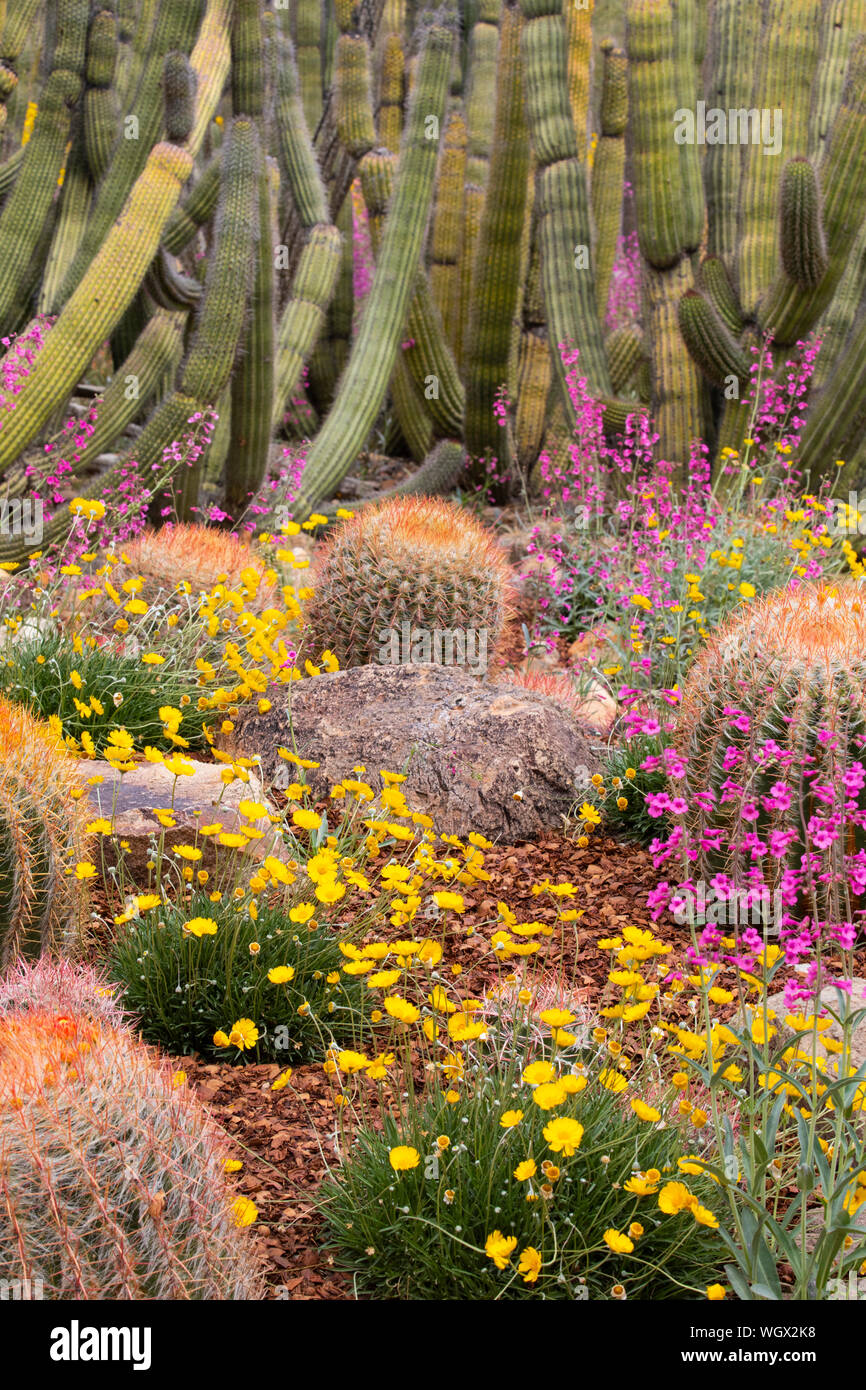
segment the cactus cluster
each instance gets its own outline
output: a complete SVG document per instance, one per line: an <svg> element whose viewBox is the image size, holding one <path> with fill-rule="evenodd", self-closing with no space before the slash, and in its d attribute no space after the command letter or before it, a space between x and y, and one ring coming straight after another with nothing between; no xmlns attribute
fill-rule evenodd
<svg viewBox="0 0 866 1390"><path fill-rule="evenodd" d="M390 499L365 509L336 530L317 556L312 578L313 596L305 611L304 650L314 659L329 648L344 667L393 662L448 660L447 654L437 655L434 634L452 634L482 645L489 661L502 637L510 615L511 572L498 543L480 523L450 502L428 497ZM412 644L417 629L420 644L413 657Z"/></svg>
<svg viewBox="0 0 866 1390"><path fill-rule="evenodd" d="M19 957L34 959L44 952L59 954L72 950L78 941L82 924L81 884L75 875L76 866L85 859L87 814L81 779L74 761L66 752L58 735L19 706L0 699L0 971Z"/></svg>
<svg viewBox="0 0 866 1390"><path fill-rule="evenodd" d="M443 438L494 465L501 491L521 491L544 447L557 449L575 422L560 345L573 344L609 434L622 433L630 414L652 412L660 457L684 466L699 435L723 469L723 450L742 442L753 357L770 338L783 357L814 329L825 334L801 449L813 481L845 457L844 487L860 479L866 380L862 304L866 281L866 0L713 0L622 0L622 47L604 33L599 8L553 0L462 0L431 16L395 0L328 8L319 0L270 9L263 0L148 0L119 7L111 0L20 0L0 9L0 338L24 329L35 310L55 320L0 430L0 474L13 496L27 488L26 467L51 440L101 344L110 340L114 375L99 405L95 435L72 465L91 495L111 499L133 469L145 483L159 464L163 504L188 521L205 493L237 522L279 466L285 441L307 433L306 468L290 509L298 521L322 507L380 429L388 452L422 463ZM632 183L643 280L642 323L604 332L614 258L626 215L624 181ZM178 438L205 407L223 418L206 458L185 471ZM375 262L369 287L352 261L359 216L368 220ZM21 558L26 542L1 536L0 562ZM63 524L48 522L43 549L59 541Z"/></svg>
<svg viewBox="0 0 866 1390"><path fill-rule="evenodd" d="M684 687L676 739L678 751L685 755L685 776L674 781L672 794L688 803L686 827L694 854L693 878L710 883L717 873L729 874L740 887L750 883L754 841L774 844L769 860L777 877L766 888L778 889L786 870L798 889L801 912L811 908L813 916L838 922L848 916L833 899L841 877L819 874L812 860L837 803L852 795L856 804L861 776L847 782L866 751L866 708L862 694L866 677L866 602L859 586L850 581L834 587L805 582L795 588L776 591L736 614L712 634L691 668ZM833 844L834 869L841 871L843 858L863 848L862 812L847 812L848 837Z"/></svg>
<svg viewBox="0 0 866 1390"><path fill-rule="evenodd" d="M87 1013L29 1010L0 1014L0 1198L5 1216L0 1233L0 1279L31 1282L45 1299L254 1299L263 1294L259 1266L244 1222L244 1206L233 1206L224 1174L219 1132L189 1090L126 1030Z"/></svg>

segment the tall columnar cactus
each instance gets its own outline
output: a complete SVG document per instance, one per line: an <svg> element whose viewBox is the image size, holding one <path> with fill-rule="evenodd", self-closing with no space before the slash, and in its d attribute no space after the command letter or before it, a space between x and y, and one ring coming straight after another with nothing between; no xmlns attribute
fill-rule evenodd
<svg viewBox="0 0 866 1390"><path fill-rule="evenodd" d="M403 127L403 108L405 93L405 57L402 38L398 32L387 33L384 39L381 66L380 90L377 119L379 143L392 152L398 153Z"/></svg>
<svg viewBox="0 0 866 1390"><path fill-rule="evenodd" d="M61 955L78 945L83 924L80 885L74 875L75 866L85 858L87 814L81 797L83 786L74 761L65 751L58 735L22 708L0 699L0 972L18 957L35 958L44 952Z"/></svg>
<svg viewBox="0 0 866 1390"><path fill-rule="evenodd" d="M851 45L857 35L866 32L866 0L832 0L822 8L819 57L810 102L808 148L803 151L811 158L821 158L836 110L841 99Z"/></svg>
<svg viewBox="0 0 866 1390"><path fill-rule="evenodd" d="M566 27L567 63L570 104L581 157L585 156L587 145L593 72L592 53L592 25L594 0L585 0L582 5L563 4L563 15Z"/></svg>
<svg viewBox="0 0 866 1390"><path fill-rule="evenodd" d="M823 276L809 289L789 277L784 267L780 269L759 306L758 319L765 332L772 333L777 343L787 347L806 335L829 304L840 280L860 227L866 217L866 35L860 35L852 46L843 96L827 138L818 176L821 216L827 248L828 266Z"/></svg>
<svg viewBox="0 0 866 1390"><path fill-rule="evenodd" d="M521 15L515 1L504 6L500 29L496 108L493 145L486 196L477 248L469 326L465 435L469 455L498 457L501 466L509 466L504 433L493 411L497 392L507 379L512 333L521 279L521 238L526 215L529 145L523 113L520 62Z"/></svg>
<svg viewBox="0 0 866 1390"><path fill-rule="evenodd" d="M365 306L353 351L328 418L310 448L296 510L300 514L331 493L345 475L363 444L381 403L391 375L416 276L434 186L439 141L430 137L430 117L435 119L437 133L443 119L453 42L452 30L434 25L427 34L400 155L395 191L387 219L377 273Z"/></svg>
<svg viewBox="0 0 866 1390"><path fill-rule="evenodd" d="M91 20L87 38L86 87L84 94L84 144L88 166L94 182L98 182L107 172L112 149L118 137L119 114L116 91L113 86L116 68L118 46L116 17L111 10L105 9L96 12Z"/></svg>
<svg viewBox="0 0 866 1390"><path fill-rule="evenodd" d="M496 540L475 518L451 503L435 498L397 498L361 510L355 517L339 526L320 552L312 577L313 595L304 613L303 649L314 655L329 647L345 667L390 660L392 633L400 640L403 624L427 634L461 634L465 640L484 643L489 660L504 630L509 610L510 569Z"/></svg>
<svg viewBox="0 0 866 1390"><path fill-rule="evenodd" d="M231 378L231 430L225 489L226 507L233 515L239 515L262 485L268 466L275 385L275 295L274 248L277 238L276 233L279 174L275 161L263 159L258 178L259 232L249 304L249 321L241 343L241 354Z"/></svg>
<svg viewBox="0 0 866 1390"><path fill-rule="evenodd" d="M142 476L146 476L167 445L186 434L190 417L215 403L230 380L244 326L248 301L255 278L255 249L260 240L259 197L262 154L255 122L243 116L232 121L223 156L223 177L216 223L214 253L210 262L203 298L189 352L182 366L176 391L159 406L147 423L130 454Z"/></svg>
<svg viewBox="0 0 866 1390"><path fill-rule="evenodd" d="M580 370L596 393L611 394L591 268L591 226L585 164L581 158L569 101L565 28L558 0L520 0L525 22L521 39L526 117L537 167L536 210L544 295L555 370L566 411L573 413L558 345L567 342L580 349Z"/></svg>
<svg viewBox="0 0 866 1390"><path fill-rule="evenodd" d="M371 69L369 47L366 38L342 33L337 40L335 73L336 117L338 136L348 152L354 159L359 159L376 145L376 133L373 115Z"/></svg>
<svg viewBox="0 0 866 1390"><path fill-rule="evenodd" d="M323 31L323 7L320 0L297 0L295 8L295 36L297 68L302 102L307 127L312 135L316 132L322 113L323 93L322 49Z"/></svg>
<svg viewBox="0 0 866 1390"><path fill-rule="evenodd" d="M676 83L684 61L678 53L672 0L628 0L627 31L629 98L632 121L636 209L641 253L646 264L644 277L648 340L652 348L653 403L661 458L682 465L687 461L692 441L706 434L705 389L681 336L678 323L678 302L694 285L689 243L702 212L702 198L694 183L685 184L679 146L674 139L672 113L677 110ZM689 199L699 198L699 210L690 205Z"/></svg>
<svg viewBox="0 0 866 1390"><path fill-rule="evenodd" d="M592 166L591 187L591 207L596 230L595 272L596 298L599 317L603 323L607 307L609 289L621 227L626 150L625 139L628 117L627 57L610 38L600 45L604 60L603 80L600 108L600 132Z"/></svg>
<svg viewBox="0 0 866 1390"><path fill-rule="evenodd" d="M273 423L275 427L279 424L293 391L299 382L306 362L316 346L325 328L327 311L335 290L343 254L342 236L336 227L326 224L312 227L300 258L293 280L290 295L279 324L273 402Z"/></svg>
<svg viewBox="0 0 866 1390"><path fill-rule="evenodd" d="M82 87L82 74L69 69L55 68L46 82L33 132L15 185L0 214L0 326L5 334L18 325L26 306L22 301L22 295L27 286L36 247L51 209L70 134L72 110L80 98ZM82 42L86 29L86 4L82 18Z"/></svg>
<svg viewBox="0 0 866 1390"><path fill-rule="evenodd" d="M460 306L459 267L463 227L464 192L467 158L467 138L465 121L460 111L453 111L449 117L445 132L436 190L430 249L430 286L441 317L445 336L452 350L456 352Z"/></svg>
<svg viewBox="0 0 866 1390"><path fill-rule="evenodd" d="M758 68L750 105L762 112L782 113L781 139L789 156L807 151L808 131L811 86L818 60L820 7L811 0L770 0L764 8L764 22L757 55ZM767 156L763 143L744 146L738 241L738 282L740 298L747 315L754 315L762 295L773 278L777 257L777 214L782 164L779 154Z"/></svg>
<svg viewBox="0 0 866 1390"><path fill-rule="evenodd" d="M85 1014L58 1011L6 1013L0 1019L0 1199L7 1217L0 1231L0 1276L5 1281L29 1282L50 1300L251 1299L263 1296L260 1266L245 1225L256 1216L251 1202L233 1197L224 1173L226 1143L188 1087L176 1085L172 1070L125 1029Z"/></svg>
<svg viewBox="0 0 866 1390"><path fill-rule="evenodd" d="M467 178L482 187L486 186L488 165L492 140L496 93L495 89L499 35L498 29L502 0L485 0L479 5L477 19L469 35L466 104L465 108L468 136Z"/></svg>
<svg viewBox="0 0 866 1390"><path fill-rule="evenodd" d="M137 180L143 172L152 149L159 138L164 119L163 81L165 56L175 50L189 53L202 17L202 0L193 0L181 6L162 0L148 55L129 116L132 123L128 127L130 134L119 140L113 151L109 171L101 183L86 233L52 311L57 312L81 283L105 243L109 230L119 215Z"/></svg>
<svg viewBox="0 0 866 1390"><path fill-rule="evenodd" d="M296 206L302 226L306 229L328 221L327 196L315 156L300 97L297 71L293 52L288 44L281 52L277 75L276 108L276 122L282 175Z"/></svg>
<svg viewBox="0 0 866 1390"><path fill-rule="evenodd" d="M705 94L709 106L721 110L748 110L752 105L752 90L763 8L738 0L716 0L711 9L709 42L711 58L711 73ZM708 251L722 258L730 272L735 268L738 231L738 217L742 164L742 146L725 141L707 145L704 163L704 177L708 216Z"/></svg>
<svg viewBox="0 0 866 1390"><path fill-rule="evenodd" d="M766 887L775 891L785 871L800 886L800 916L811 896L813 915L836 922L851 919L816 872L811 890L808 853L827 842L815 838L833 819L826 792L839 803L845 798L844 772L862 759L866 722L862 691L866 674L866 609L860 588L850 583L830 587L806 583L774 593L736 613L712 636L695 661L686 680L676 738L678 749L687 756L686 776L675 783L675 795L689 804L685 825L696 855L692 878L709 883L719 872L730 877L738 888L748 887L753 856L746 841L779 839L780 851L764 856L777 875ZM832 839L827 853L835 869L854 847L844 837ZM858 847L863 834L848 820Z"/></svg>

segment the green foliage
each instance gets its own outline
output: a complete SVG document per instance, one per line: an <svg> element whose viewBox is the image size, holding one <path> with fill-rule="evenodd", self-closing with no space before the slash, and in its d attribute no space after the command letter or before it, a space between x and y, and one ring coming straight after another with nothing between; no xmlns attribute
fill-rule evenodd
<svg viewBox="0 0 866 1390"><path fill-rule="evenodd" d="M562 1071L588 1078L586 1088L552 1111L538 1107L520 1074L533 1053L519 1033L516 1019L513 1051L503 1055L480 1047L456 1100L435 1083L401 1116L385 1115L382 1130L364 1125L345 1152L343 1165L322 1189L320 1203L336 1265L352 1273L359 1290L373 1297L417 1300L610 1299L619 1285L630 1299L700 1298L721 1269L724 1248L711 1230L698 1226L689 1214L664 1215L654 1195L634 1196L623 1187L635 1173L656 1169L667 1178L680 1176L675 1166L680 1150L676 1129L641 1122L622 1100L597 1081L600 1073L610 1074L605 1055L592 1057L590 1049L563 1056ZM555 1119L575 1119L584 1130L573 1156L553 1150L543 1131ZM644 1227L630 1254L614 1254L603 1240L606 1230L626 1233L633 1221ZM506 1269L498 1270L484 1248L493 1232L516 1238ZM542 1268L536 1283L525 1283L517 1265L527 1246L541 1255ZM393 1171L388 1152L398 1146L414 1147L420 1162L408 1171ZM533 1158L538 1170L530 1180L515 1177L518 1164ZM505 1129L499 1121L509 1110L523 1111L523 1119ZM559 1170L546 1195L544 1161ZM700 1201L714 1203L710 1182L701 1182ZM443 1150L437 1144L438 1135L450 1141Z"/></svg>
<svg viewBox="0 0 866 1390"><path fill-rule="evenodd" d="M196 891L186 907L164 904L146 911L120 929L110 955L110 974L124 988L124 1006L139 1018L143 1037L174 1052L197 1051L226 1060L272 1060L292 1064L319 1058L332 1042L351 1046L359 1041L366 1012L364 980L341 972L346 960L339 950L339 938L326 924L292 923L288 907L262 907L255 922L242 905L212 902L204 892ZM214 1043L214 1035L222 1030L228 1039L235 1022L250 1019L258 1030L259 1040L248 1049ZM197 936L184 931L185 924L197 918L217 923L216 933ZM291 981L274 985L267 974L280 966L294 971Z"/></svg>
<svg viewBox="0 0 866 1390"><path fill-rule="evenodd" d="M120 637L76 650L68 634L49 626L31 636L19 638L0 666L0 693L45 719L54 714L60 717L65 733L78 740L87 732L99 752L103 752L110 730L123 726L137 740L168 751L173 746L163 733L164 722L159 715L160 707L184 708L184 734L193 750L208 747L203 730L210 716L195 707L200 693L194 659L200 649L190 650L194 629L179 638L174 659L158 667L143 665L140 656L126 649ZM159 615L152 616L153 641L165 649L155 630L159 625ZM102 714L93 708L91 696L102 706ZM148 639L147 626L136 637ZM91 709L89 716L82 716L81 706Z"/></svg>

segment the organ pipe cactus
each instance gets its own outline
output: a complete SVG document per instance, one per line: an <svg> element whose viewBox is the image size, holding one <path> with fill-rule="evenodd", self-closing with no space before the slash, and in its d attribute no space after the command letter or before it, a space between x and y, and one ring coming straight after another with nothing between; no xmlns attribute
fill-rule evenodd
<svg viewBox="0 0 866 1390"><path fill-rule="evenodd" d="M313 434L297 515L324 502L379 432L387 448L426 461L437 438L458 442L474 455L512 453L520 475L531 476L545 442L564 450L574 421L559 345L571 344L613 435L635 411L650 408L662 457L682 465L697 434L720 450L740 445L748 420L749 364L769 338L784 357L815 329L823 335L801 449L814 479L846 457L842 485L859 486L859 442L866 411L862 318L866 249L866 0L713 0L625 0L622 49L599 28L600 6L523 0L520 50L512 53L513 4L488 0L451 4L466 40L451 47L443 97L430 85L429 30L447 29L397 0L295 2L290 12L253 0L62 1L48 11L47 0L19 0L0 8L0 107L10 120L0 172L0 337L20 330L34 310L57 317L0 428L0 476L10 496L29 485L25 469L60 432L67 401L108 339L113 376L76 469L105 469L82 486L109 497L118 479L106 453L147 472L200 408L219 408L223 473L213 452L204 484L235 516L282 458L277 436ZM219 210L227 198L225 156L239 114L255 123L257 225L271 230L253 245L205 380L202 326L218 300L211 271L226 250ZM640 321L602 335L622 217L627 148L643 270ZM745 137L710 140L711 108L747 118ZM784 113L783 149L769 158L760 114ZM189 507L197 478L172 483L167 467L159 483ZM502 386L512 402L503 433L490 410ZM0 558L21 558L24 542L1 536ZM368 285L365 220L377 263ZM63 527L51 519L42 542L50 548ZM526 179L523 121L530 136L531 179ZM140 379L141 397L124 395L125 377ZM684 115L694 122L691 135L676 139Z"/></svg>

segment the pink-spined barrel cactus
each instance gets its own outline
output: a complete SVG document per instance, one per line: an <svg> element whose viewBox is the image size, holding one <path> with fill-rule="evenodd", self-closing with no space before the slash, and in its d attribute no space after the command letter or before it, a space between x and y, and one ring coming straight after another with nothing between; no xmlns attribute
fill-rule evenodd
<svg viewBox="0 0 866 1390"><path fill-rule="evenodd" d="M89 1015L47 1011L4 1014L0 1023L0 1278L38 1289L42 1298L62 1300L224 1300L260 1298L263 1287L248 1225L256 1212L247 1199L233 1201L225 1179L219 1133L181 1078L125 1030Z"/></svg>

